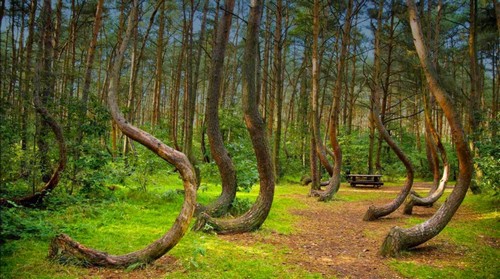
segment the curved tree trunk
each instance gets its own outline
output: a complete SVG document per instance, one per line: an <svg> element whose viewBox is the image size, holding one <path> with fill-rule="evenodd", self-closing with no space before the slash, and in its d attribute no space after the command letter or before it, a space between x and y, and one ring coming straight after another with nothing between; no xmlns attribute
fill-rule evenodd
<svg viewBox="0 0 500 279"><path fill-rule="evenodd" d="M123 255L110 255L106 253L88 248L81 244L73 240L69 236L62 234L57 236L52 242L49 249L49 258L68 263L75 263L90 266L101 266L123 268L135 264L144 264L152 262L166 253L178 243L187 230L194 211L196 199L196 178L194 170L186 155L166 145L151 135L129 124L119 110L116 98L116 87L120 72L120 66L123 60L123 56L128 43L132 28L132 19L137 11L138 0L135 0L133 8L129 18L126 36L123 40L117 55L113 69L109 89L108 101L113 118L122 132L132 139L137 141L168 162L174 165L179 171L182 177L185 191L185 199L181 211L169 231L160 238L141 250Z"/></svg>
<svg viewBox="0 0 500 279"><path fill-rule="evenodd" d="M375 38L375 55L374 84L371 93L371 104L372 108L371 113L371 118L380 134L405 166L406 170L406 179L403 187L398 195L394 200L387 204L379 207L372 205L369 207L363 218L364 221L372 221L389 214L395 211L404 201L410 192L413 182L414 172L413 167L410 161L389 134L384 125L380 116L380 93L382 90L379 83L380 67L380 43L381 21L381 14L383 10L383 3L381 2L379 12L378 25Z"/></svg>
<svg viewBox="0 0 500 279"><path fill-rule="evenodd" d="M449 123L459 162L459 176L453 191L448 198L430 219L422 223L408 229L404 229L397 227L393 227L387 236L381 248L381 254L385 256L398 256L400 251L414 247L424 243L439 234L445 227L458 209L464 198L470 185L472 176L472 159L465 134L458 115L448 94L441 85L437 73L430 60L424 42L420 22L414 0L407 0L409 15L409 19L413 35L415 47L417 52L430 89L444 113Z"/></svg>
<svg viewBox="0 0 500 279"><path fill-rule="evenodd" d="M236 171L233 163L224 145L219 123L218 108L225 53L230 31L232 18L232 13L234 6L234 0L226 0L224 6L224 13L221 20L218 22L217 35L215 45L212 54L211 72L207 97L206 117L207 133L209 140L211 154L218 167L221 176L222 188L222 192L216 201L206 206L199 206L197 212L203 212L213 217L219 217L225 214L228 210L235 197L237 188ZM196 224L193 228L197 228Z"/></svg>
<svg viewBox="0 0 500 279"><path fill-rule="evenodd" d="M353 1L351 0L348 3L347 10L342 39L341 50L337 71L337 77L333 94L334 100L333 106L330 115L330 124L329 135L334 157L334 164L333 173L330 178L329 184L323 193L320 194L319 201L327 201L331 200L340 187L341 177L342 151L337 138L340 110L341 95L344 72L348 49L350 41L351 20L353 8Z"/></svg>
<svg viewBox="0 0 500 279"><path fill-rule="evenodd" d="M259 228L266 219L270 211L274 195L274 178L272 166L270 149L266 133L266 127L258 110L256 80L256 65L258 34L261 11L261 0L252 0L250 6L250 15L249 17L243 68L243 106L245 122L250 135L253 147L256 155L260 182L260 188L259 195L251 209L238 218L230 219L218 219L202 214L199 218L203 219L203 222L198 222L199 230L208 227L221 234L239 233L253 231Z"/></svg>
<svg viewBox="0 0 500 279"><path fill-rule="evenodd" d="M374 90L372 88L372 102L373 104L372 117L380 134L405 166L406 170L406 179L403 187L398 195L394 200L387 204L379 207L372 205L369 207L363 218L364 221L372 221L389 214L395 211L404 201L410 192L413 182L414 174L413 167L410 161L390 135L383 124L381 118L379 117L380 113L379 102L379 91L381 90L376 83Z"/></svg>
<svg viewBox="0 0 500 279"><path fill-rule="evenodd" d="M430 111L430 106L428 100L424 94L425 118L426 125L429 133L429 138L430 144L434 146L434 148L438 150L441 156L441 160L443 161L443 173L441 178L438 182L434 181L433 187L434 191L429 192L428 196L424 198L419 197L416 193L411 193L408 201L404 209L404 214L411 215L412 213L413 206L426 206L430 207L441 197L445 190L447 181L449 176L450 168L447 157L446 151L442 143L439 135L433 126ZM439 165L439 161L433 163Z"/></svg>
<svg viewBox="0 0 500 279"><path fill-rule="evenodd" d="M47 110L40 98L40 93L47 97L53 89L53 82L54 80L52 70L52 31L50 28L52 25L50 21L51 9L50 2L44 1L40 17L41 17L44 26L41 41L41 59L36 69L35 84L35 88L39 88L39 90L35 90L33 99L36 112L40 114L43 122L51 128L57 141L59 150L59 155L58 166L44 186L39 192L29 196L7 200L8 199L0 199L0 206L10 206L12 202L18 205L27 206L36 206L41 204L45 196L51 192L58 184L60 176L66 165L67 161L67 150L61 126L60 126L56 120ZM32 36L29 40L30 47L29 49L31 53L31 46L32 40ZM27 68L30 68L30 59L27 60ZM27 53L28 57L30 57L30 53Z"/></svg>

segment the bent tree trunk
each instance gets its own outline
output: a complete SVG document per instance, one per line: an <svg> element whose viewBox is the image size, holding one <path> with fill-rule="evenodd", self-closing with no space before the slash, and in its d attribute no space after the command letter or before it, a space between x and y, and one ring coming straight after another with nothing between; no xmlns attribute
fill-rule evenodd
<svg viewBox="0 0 500 279"><path fill-rule="evenodd" d="M269 146L267 137L265 124L262 119L258 109L256 85L256 76L257 40L258 28L260 20L261 10L261 0L252 0L250 6L250 16L249 16L243 67L243 106L245 122L250 135L254 151L256 155L260 182L260 190L256 201L251 209L238 218L230 219L219 219L213 218L204 213L198 217L204 220L196 223L200 229L210 229L222 234L239 233L253 231L259 228L266 219L270 211L274 195L274 177Z"/></svg>
<svg viewBox="0 0 500 279"><path fill-rule="evenodd" d="M324 192L320 194L319 201L328 201L332 199L335 193L339 190L341 179L342 151L337 137L340 109L340 102L343 78L348 49L350 42L351 19L353 8L353 0L348 1L346 19L343 28L343 33L341 47L341 51L337 71L337 77L333 94L334 102L330 116L330 123L329 136L333 151L334 163L333 173L330 178L329 183Z"/></svg>
<svg viewBox="0 0 500 279"><path fill-rule="evenodd" d="M95 250L87 247L73 240L69 236L62 234L57 236L52 242L49 249L49 258L53 259L66 263L74 263L89 266L100 266L122 268L135 264L146 264L152 262L162 256L177 244L186 232L194 211L196 199L196 178L194 170L186 155L166 145L151 135L129 124L119 110L116 99L117 83L124 54L132 28L132 19L137 11L138 0L135 0L133 8L128 21L127 33L122 42L115 61L110 82L108 100L113 119L122 132L129 137L145 146L159 156L176 167L179 171L182 177L185 193L185 199L181 211L169 231L160 238L141 250L123 255L110 255L105 252Z"/></svg>
<svg viewBox="0 0 500 279"><path fill-rule="evenodd" d="M386 237L380 251L383 256L398 256L401 250L408 249L419 245L431 239L437 235L443 230L458 209L464 198L470 185L472 176L472 159L461 122L458 114L448 94L441 85L435 68L433 67L423 40L423 36L419 18L414 0L407 0L410 24L414 40L415 47L418 55L431 92L442 109L450 126L452 137L459 162L459 175L454 189L448 198L432 217L426 221L413 227L405 229L394 226Z"/></svg>
<svg viewBox="0 0 500 279"><path fill-rule="evenodd" d="M372 221L384 216L388 215L396 210L404 201L410 192L413 183L414 173L413 167L410 161L390 135L383 124L381 118L379 117L380 113L379 102L379 91L382 91L376 84L375 87L372 91L372 101L373 105L372 116L379 133L395 153L406 168L406 177L404 185L397 197L389 203L382 206L378 206L371 205L368 209L363 218L364 221Z"/></svg>
<svg viewBox="0 0 500 279"><path fill-rule="evenodd" d="M404 209L404 214L410 215L412 214L413 206L431 206L441 197L445 190L449 175L450 168L447 157L446 151L442 143L439 135L435 129L432 123L430 112L429 102L424 94L425 120L427 128L426 130L429 132L429 144L439 151L441 158L443 162L443 173L441 178L438 182L434 181L433 187L434 191L431 191L427 197L423 198L412 192L406 205ZM438 167L438 162L434 162L435 167Z"/></svg>
<svg viewBox="0 0 500 279"><path fill-rule="evenodd" d="M410 192L413 182L414 172L413 167L410 161L390 135L386 129L381 118L380 105L380 92L382 91L380 83L380 65L381 45L380 40L382 28L382 23L381 18L383 10L383 2L380 2L378 18L378 23L375 36L375 43L374 80L373 88L371 90L371 119L378 130L379 134L396 154L401 162L405 165L406 171L406 179L403 187L397 197L389 203L379 207L372 205L369 207L363 218L364 221L372 221L389 214L395 211L404 201Z"/></svg>
<svg viewBox="0 0 500 279"><path fill-rule="evenodd" d="M206 206L198 205L197 213L204 212L213 217L218 217L224 215L228 210L235 197L237 188L236 171L233 163L224 145L219 123L218 108L225 52L229 36L232 18L232 13L234 6L234 0L226 0L224 6L224 14L218 24L216 41L212 54L211 72L207 97L206 117L207 133L209 140L211 153L221 176L222 188L222 192L216 201ZM197 228L196 224L193 228Z"/></svg>
<svg viewBox="0 0 500 279"><path fill-rule="evenodd" d="M51 128L54 134L58 144L59 152L58 166L44 186L40 191L34 194L20 198L9 199L0 199L0 206L9 206L13 203L24 206L31 207L40 205L45 197L57 186L62 172L66 166L67 160L67 149L61 127L56 120L48 111L40 99L40 93L47 97L53 89L52 64L52 40L50 26L52 26L50 17L51 11L50 2L45 1L42 8L41 16L44 28L41 40L41 58L36 70L35 82L36 88L40 88L40 90L35 90L33 97L34 104L36 112L40 114L43 122ZM27 68L30 68L30 59L27 60Z"/></svg>

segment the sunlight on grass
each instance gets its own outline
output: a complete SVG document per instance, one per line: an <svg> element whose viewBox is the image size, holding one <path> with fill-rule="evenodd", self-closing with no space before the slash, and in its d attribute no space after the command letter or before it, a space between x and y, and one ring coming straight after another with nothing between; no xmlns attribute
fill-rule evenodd
<svg viewBox="0 0 500 279"><path fill-rule="evenodd" d="M56 211L23 210L25 218L32 220L35 231L25 233L21 240L9 241L1 246L1 278L79 278L92 276L89 269L50 263L46 258L48 246L51 238L62 231L87 246L114 254L124 254L142 248L163 235L173 223L182 205L183 200L182 187L176 174L152 176L148 179L156 182L144 192L131 187L121 187L113 192L114 197L108 200L71 202L61 205ZM287 258L295 252L285 246L272 244L277 235L292 236L298 229L300 217L290 213L296 210L302 210L317 206L334 210L339 207L349 206L352 202L372 201L377 202L394 194L368 189L354 189L343 184L334 201L320 204L303 202L310 188L288 181L276 186L274 202L270 214L260 230L248 235L249 243L245 239L231 240L216 235L188 231L185 237L168 254L176 259L176 266L162 276L170 278L323 278L321 274L310 273L301 266L287 263ZM491 246L500 235L498 207L494 199L468 195L463 205L467 215L458 220L453 220L436 239L459 249L464 255L459 262L445 257L431 263L412 260L413 252L409 252L406 258L388 261L389 265L404 277L415 278L498 278L500 274L498 262L500 253L497 247ZM220 184L204 183L198 193L198 202L209 203L217 198L221 190ZM247 199L253 203L260 189L256 184L249 192L237 192L238 199ZM402 220L409 227L426 220L418 217L409 217ZM377 231L363 230L363 236L378 239ZM398 186L387 186L396 190Z"/></svg>

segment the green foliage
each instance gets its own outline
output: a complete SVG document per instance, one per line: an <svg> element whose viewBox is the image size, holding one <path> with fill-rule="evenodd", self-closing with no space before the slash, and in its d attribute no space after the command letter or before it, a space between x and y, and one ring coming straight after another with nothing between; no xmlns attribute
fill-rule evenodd
<svg viewBox="0 0 500 279"><path fill-rule="evenodd" d="M500 193L500 189L498 185L500 180L500 141L498 137L490 140L484 140L478 143L479 157L475 158L475 163L479 164L479 169L482 171L483 175L479 181L479 185L482 189L492 193L492 194L497 195Z"/></svg>
<svg viewBox="0 0 500 279"><path fill-rule="evenodd" d="M254 202L247 198L241 198L237 197L233 200L229 213L233 216L238 216L244 213L250 209L252 207L253 203Z"/></svg>

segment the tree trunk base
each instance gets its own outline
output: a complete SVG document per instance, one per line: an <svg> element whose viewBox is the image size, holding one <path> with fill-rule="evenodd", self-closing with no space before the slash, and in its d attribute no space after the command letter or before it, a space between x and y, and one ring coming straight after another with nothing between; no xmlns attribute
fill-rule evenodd
<svg viewBox="0 0 500 279"><path fill-rule="evenodd" d="M373 221L378 219L378 215L376 213L376 207L372 205L371 205L366 212L363 218L363 221Z"/></svg>
<svg viewBox="0 0 500 279"><path fill-rule="evenodd" d="M106 253L88 248L72 239L67 234L60 234L53 239L50 245L49 250L48 258L62 264L68 264L87 267L91 266L114 267L114 268L125 267L122 263L112 260L110 256Z"/></svg>
<svg viewBox="0 0 500 279"><path fill-rule="evenodd" d="M385 257L398 257L401 255L401 251L405 249L406 248L404 245L405 236L400 227L393 227L390 231L388 235L386 237L383 244L382 245L380 250L380 254Z"/></svg>
<svg viewBox="0 0 500 279"><path fill-rule="evenodd" d="M414 204L413 200L411 200L407 202L404 208L403 213L405 215L412 215L412 212Z"/></svg>

